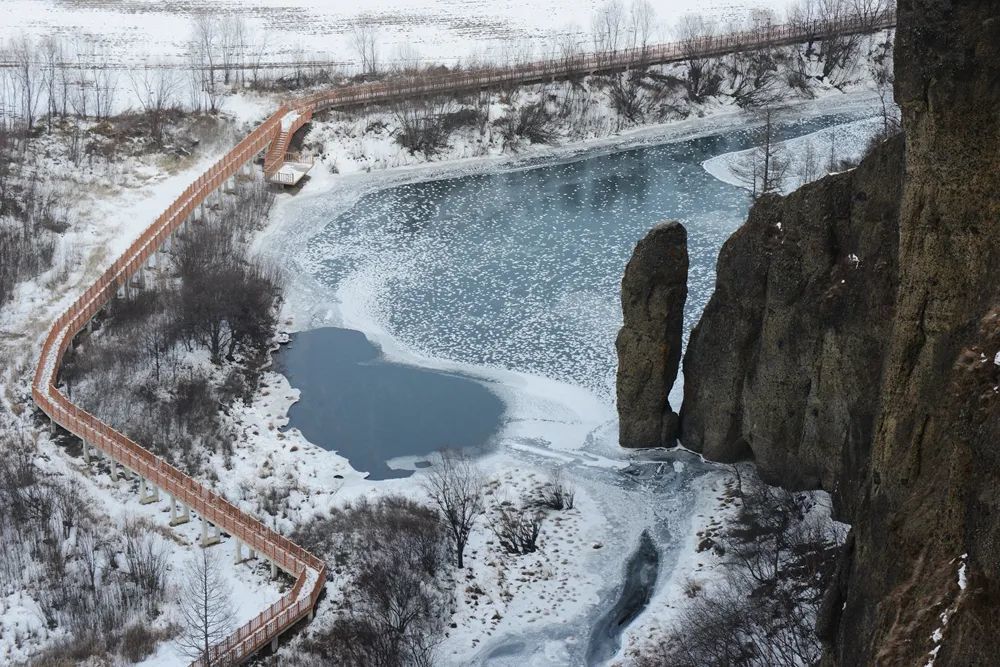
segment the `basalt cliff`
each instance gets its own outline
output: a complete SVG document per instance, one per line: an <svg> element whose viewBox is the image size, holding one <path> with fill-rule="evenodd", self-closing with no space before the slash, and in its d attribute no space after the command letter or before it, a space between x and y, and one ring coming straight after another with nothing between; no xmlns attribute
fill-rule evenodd
<svg viewBox="0 0 1000 667"><path fill-rule="evenodd" d="M925 665L1000 665L1000 372L1000 1L899 1L895 53L895 94L903 115L903 136L885 143L850 172L829 176L788 196L763 198L720 253L716 291L691 337L683 362L685 386L680 418L680 442L716 460L754 459L767 480L794 488L822 488L832 493L839 518L853 525L819 622L828 665Z"/></svg>

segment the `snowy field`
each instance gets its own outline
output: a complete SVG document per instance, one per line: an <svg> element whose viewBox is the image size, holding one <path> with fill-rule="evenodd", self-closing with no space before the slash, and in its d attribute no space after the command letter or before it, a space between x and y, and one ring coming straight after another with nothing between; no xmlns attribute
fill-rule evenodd
<svg viewBox="0 0 1000 667"><path fill-rule="evenodd" d="M364 3L337 0L108 0L3 0L0 4L0 41L25 32L33 36L62 35L72 40L91 39L124 64L136 65L148 60L185 63L192 16L203 11L247 18L263 46L264 61L281 62L317 59L350 64L357 59L350 40L350 25L360 19L378 24L380 58L386 62L415 55L426 61L451 62L473 55L498 55L527 48L540 55L551 51L560 36L572 35L582 44L587 44L591 18L599 0L552 0L541 5L530 0L370 0ZM769 8L782 13L787 3L782 0L681 0L653 3L657 11L656 39L667 40L679 16L693 11L724 22L745 17L749 9Z"/></svg>

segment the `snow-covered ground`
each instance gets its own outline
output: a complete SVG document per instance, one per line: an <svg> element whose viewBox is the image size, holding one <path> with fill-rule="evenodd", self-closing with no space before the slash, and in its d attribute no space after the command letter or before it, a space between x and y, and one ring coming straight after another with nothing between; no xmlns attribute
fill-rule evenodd
<svg viewBox="0 0 1000 667"><path fill-rule="evenodd" d="M500 56L528 48L539 54L551 51L560 36L570 35L583 44L588 42L592 16L603 0L553 0L542 7L528 0L373 0L363 3L340 0L252 0L241 2L234 0L4 0L0 5L0 42L24 32L34 36L64 35L74 40L89 38L119 61L133 66L147 61L186 62L193 16L203 11L246 18L263 46L264 61L279 62L319 59L352 64L358 59L349 35L352 23L368 19L377 25L380 58L386 62L403 59L410 63L415 55L427 62L453 62L476 54ZM787 4L784 0L679 0L669 3L657 3L657 38L667 39L679 16L692 11L722 21L744 18L749 9L768 8L782 13Z"/></svg>
<svg viewBox="0 0 1000 667"><path fill-rule="evenodd" d="M192 546L201 532L197 521L171 530L166 529L168 506L165 500L153 505L139 505L136 480L112 482L107 466L84 466L81 459L69 457L36 426L30 407L30 379L42 339L51 323L101 271L193 181L231 147L231 133L218 131L215 142L207 142L194 158L170 158L158 153L123 160L107 168L74 167L64 157L65 147L41 146L34 155L36 171L49 177L62 196L73 202L70 227L60 237L53 268L35 279L19 284L11 301L0 310L0 356L5 362L0 372L0 428L16 434L38 434L39 454L36 463L44 474L80 483L80 504L94 504L109 530L118 532L128 518L144 518L157 527L167 552L173 582L185 562L199 550ZM47 629L32 590L3 591L0 600L0 663L20 662L51 641L60 638L60 629ZM269 568L224 568L231 585L238 619L241 623L256 615L281 593L269 579ZM157 654L154 664L170 665L185 664L174 644L164 643ZM159 627L178 620L169 612L156 622ZM219 556L227 564L233 558L231 549ZM46 136L40 141L56 141Z"/></svg>
<svg viewBox="0 0 1000 667"><path fill-rule="evenodd" d="M673 545L662 554L664 570L647 612L628 628L623 644L628 647L668 621L686 581L703 577L712 557L698 553L696 536L713 522L727 474L684 453L625 453L617 447L614 406L575 384L499 368L474 367L415 353L398 342L372 312L365 283L349 283L332 295L302 272L291 280L284 318L288 332L329 323L359 329L379 344L389 358L441 370L459 370L488 384L508 405L498 449L480 462L500 493L517 496L559 467L577 488L577 508L547 522L542 537L544 554L512 560L496 556L481 525L470 545L470 593L459 595L455 625L438 653L445 664L569 664L586 652L591 626L620 583L622 567L644 529L654 528L660 543ZM0 315L0 343L11 362L2 372L4 428L30 428L23 400L36 350L47 326L81 289L209 164L229 147L225 139L192 161L139 160L111 174L73 174L66 164L49 164L77 202L76 222L66 234L55 269L23 286ZM403 151L388 134L367 132L358 119L315 124L306 142L322 147L321 159L299 196L283 195L270 227L258 237L257 248L281 260L316 230L296 219L294 205L310 197L328 197L344 211L364 194L402 183L515 168L715 132L744 125L747 119L732 105L709 103L687 119L617 133L605 106L595 112L593 132L581 142L552 147L529 146L514 156L464 140L455 141L430 164ZM218 461L219 479L212 483L234 501L285 531L313 514L357 496L395 491L417 495L419 477L381 482L368 482L341 457L310 444L295 430L283 431L287 410L298 394L281 375L271 373L255 401L232 416L245 436L235 443L231 470ZM461 4L462 22L440 19L460 13L456 2L417 0L412 5L390 0L400 19L383 28L400 43L418 31L426 56L472 52L487 34L498 42L531 36L540 42L571 20L586 26L594 4L561 2L544 18L527 2ZM73 14L55 0L11 0L0 5L0 37L16 31L93 31L127 59L151 49L173 58L184 49L189 17L165 13L170 3L79 1ZM350 58L346 35L326 36L358 11L327 4L269 1L238 5L277 34L274 53L287 56L296 40L325 45L312 53ZM0 632L0 657L17 659L46 639L36 624L29 629L32 603L22 591L6 598ZM141 506L105 473L90 471L86 488L118 523L127 512L162 523L164 506ZM264 569L241 566L230 570L243 621L279 595ZM796 112L805 115L874 107L875 98L863 89L848 95L827 87L819 100L797 104ZM228 100L224 108L245 120L258 119L271 101L242 96ZM169 533L174 568L191 553L195 523ZM709 2L696 8L724 17L758 3ZM51 444L43 444L54 474L79 474ZM178 664L177 647L165 643L147 664ZM264 504L265 494L280 489L278 510ZM510 25L502 30L490 20L504 14ZM696 6L686 1L670 9L679 12ZM237 3L212 3L232 12ZM227 543L222 558L232 557ZM95 187L110 180L118 185Z"/></svg>

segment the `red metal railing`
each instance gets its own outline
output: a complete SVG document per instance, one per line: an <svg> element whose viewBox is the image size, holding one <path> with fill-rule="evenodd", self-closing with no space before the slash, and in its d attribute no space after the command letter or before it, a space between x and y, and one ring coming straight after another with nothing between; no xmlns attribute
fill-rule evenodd
<svg viewBox="0 0 1000 667"><path fill-rule="evenodd" d="M183 223L207 197L246 164L265 151L265 173L279 169L292 134L309 120L314 110L373 102L386 102L412 96L542 80L722 54L738 50L793 43L830 34L861 32L891 27L896 22L894 13L876 22L854 18L807 27L777 26L766 30L734 34L566 60L543 62L501 69L485 69L425 76L411 80L363 84L309 95L282 106L195 181L128 248L53 324L44 342L32 386L33 399L52 420L166 492L207 520L234 536L296 578L293 589L212 649L211 663L240 663L311 612L324 586L327 568L323 561L257 520L73 403L57 387L58 370L71 340ZM299 114L289 122L284 120L291 113Z"/></svg>

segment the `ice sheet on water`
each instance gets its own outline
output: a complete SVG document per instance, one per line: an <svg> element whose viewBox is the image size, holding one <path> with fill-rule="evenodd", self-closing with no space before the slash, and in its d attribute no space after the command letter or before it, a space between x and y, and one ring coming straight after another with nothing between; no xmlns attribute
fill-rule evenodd
<svg viewBox="0 0 1000 667"><path fill-rule="evenodd" d="M621 274L637 240L659 221L676 218L687 225L691 258L686 330L693 325L713 289L715 262L722 243L743 221L749 203L745 193L710 176L700 167L705 158L747 148L750 134L733 132L532 169L409 184L367 195L341 216L329 213L322 197L303 209L302 215L332 218L299 258L321 283L351 299L363 299L370 315L404 346L424 355L479 365L496 366L544 376L582 386L607 399L613 396L615 366L614 339L621 320L619 298ZM788 134L804 134L845 119L836 116L784 128Z"/></svg>

